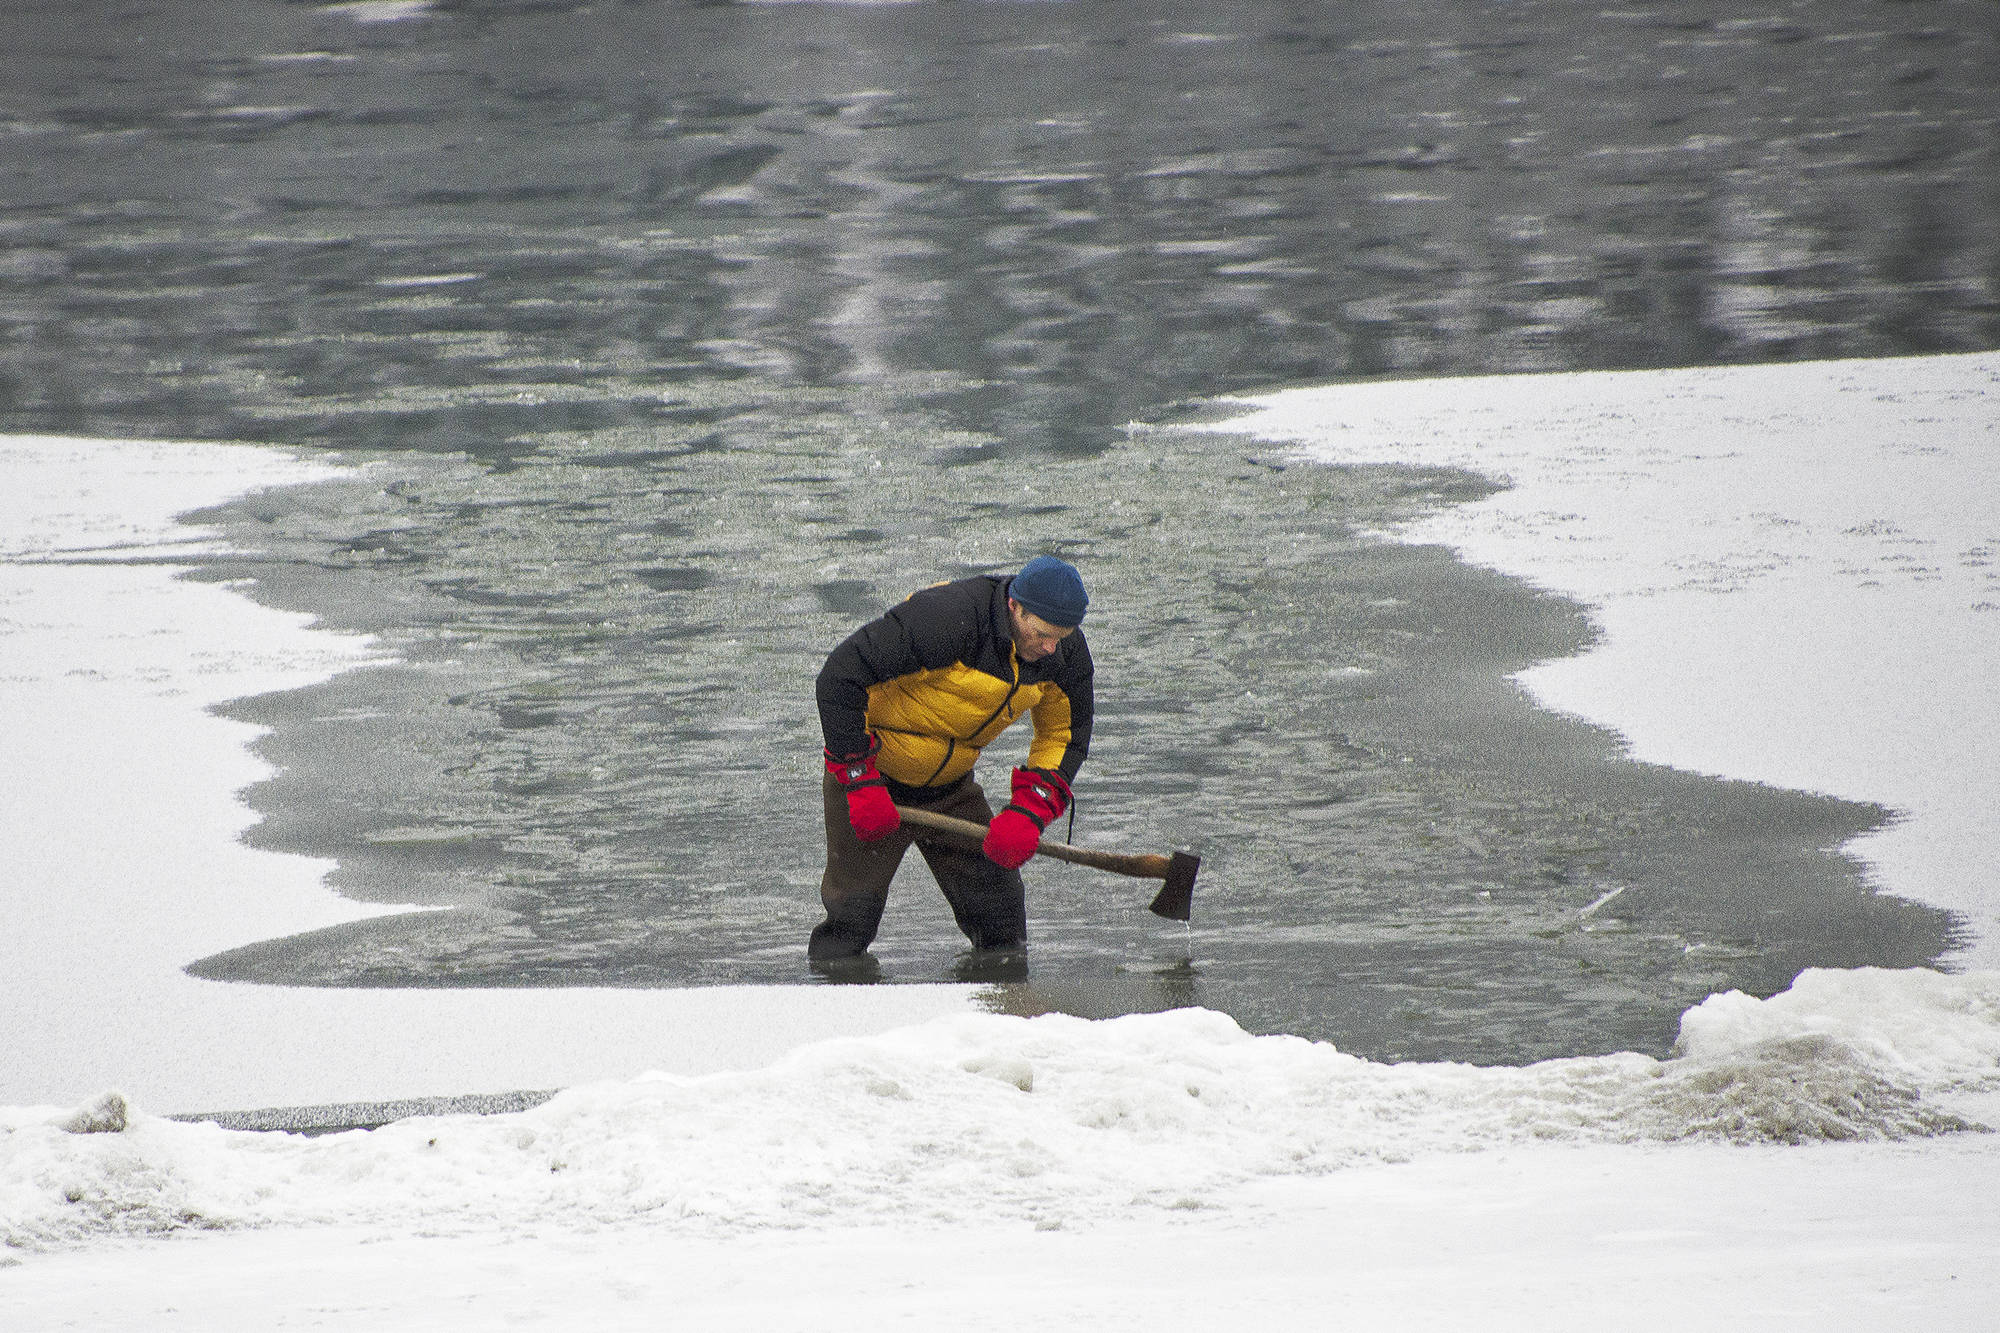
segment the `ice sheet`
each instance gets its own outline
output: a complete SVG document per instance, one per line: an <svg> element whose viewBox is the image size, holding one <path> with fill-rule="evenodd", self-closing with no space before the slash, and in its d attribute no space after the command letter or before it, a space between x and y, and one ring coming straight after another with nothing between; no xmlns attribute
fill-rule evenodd
<svg viewBox="0 0 2000 1333"><path fill-rule="evenodd" d="M1518 679L1540 703L1622 732L1638 760L1884 804L1899 821L1850 845L1889 891L1964 913L1979 939L1961 962L1990 968L2000 956L2000 604L2000 353L1905 359L1379 383L1299 389L1239 401L1245 413L1212 429L1251 433L1323 462L1457 468L1505 481L1507 488L1485 500L1444 509L1394 532L1398 540L1433 543L1591 606L1601 641L1584 655L1536 665Z"/></svg>

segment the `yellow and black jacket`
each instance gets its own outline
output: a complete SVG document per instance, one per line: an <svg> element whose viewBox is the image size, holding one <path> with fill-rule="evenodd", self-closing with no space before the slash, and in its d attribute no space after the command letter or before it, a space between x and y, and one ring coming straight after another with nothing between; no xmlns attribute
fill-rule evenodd
<svg viewBox="0 0 2000 1333"><path fill-rule="evenodd" d="M1063 639L1056 650L1038 663L1020 660L1011 635L1007 607L1008 576L983 575L925 589L854 632L833 651L817 678L816 695L827 752L838 759L858 756L868 750L870 733L881 738L876 767L895 786L920 789L950 786L971 771L981 751L1022 714L1032 715L1034 733L1026 767L1052 770L1072 781L1088 752L1093 716L1093 662L1081 630Z"/></svg>

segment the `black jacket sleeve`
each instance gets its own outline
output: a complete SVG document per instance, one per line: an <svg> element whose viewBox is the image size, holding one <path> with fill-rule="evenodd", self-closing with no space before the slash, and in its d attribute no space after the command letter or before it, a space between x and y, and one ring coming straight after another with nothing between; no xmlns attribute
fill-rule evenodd
<svg viewBox="0 0 2000 1333"><path fill-rule="evenodd" d="M1061 658L1053 678L1064 696L1060 713L1068 732L1067 742L1055 770L1067 781L1073 781L1088 754L1094 726L1094 665L1087 643L1078 635L1066 641L1059 651ZM1044 721L1039 707L1034 718L1038 730Z"/></svg>

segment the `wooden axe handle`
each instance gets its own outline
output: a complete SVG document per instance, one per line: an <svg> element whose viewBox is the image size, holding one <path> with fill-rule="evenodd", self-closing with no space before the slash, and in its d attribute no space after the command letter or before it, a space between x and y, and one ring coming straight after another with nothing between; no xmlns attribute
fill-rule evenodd
<svg viewBox="0 0 2000 1333"><path fill-rule="evenodd" d="M1166 879L1171 865L1171 857L1157 854L1124 854L1077 847L1044 839L1039 844L1038 853L1060 860L1139 878ZM985 826L971 821L899 805L897 811L905 823L977 844L982 842L987 831Z"/></svg>

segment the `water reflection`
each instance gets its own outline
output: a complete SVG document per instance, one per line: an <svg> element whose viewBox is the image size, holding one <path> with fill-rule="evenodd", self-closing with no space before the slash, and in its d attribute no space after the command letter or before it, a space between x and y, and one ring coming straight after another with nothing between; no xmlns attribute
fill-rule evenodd
<svg viewBox="0 0 2000 1333"><path fill-rule="evenodd" d="M439 6L405 22L358 22L350 9L39 14L24 21L9 118L8 412L20 424L499 451L540 437L656 421L661 387L697 375L911 388L993 446L1092 452L1160 403L1263 383L1355 375L1659 365L1993 345L1994 199L1995 19L1977 4L1823 4L1785 21L1529 2L1500 6L1007 6Z"/></svg>
<svg viewBox="0 0 2000 1333"><path fill-rule="evenodd" d="M1147 965L1121 966L1106 974L1094 976L1057 976L1041 979L1024 976L991 979L1011 983L992 986L978 995L979 1002L986 1011L1024 1017L1058 1013L1099 1020L1134 1013L1152 1013L1193 1006L1212 1006L1213 1000L1201 983L1202 973L1190 957L1164 958Z"/></svg>

